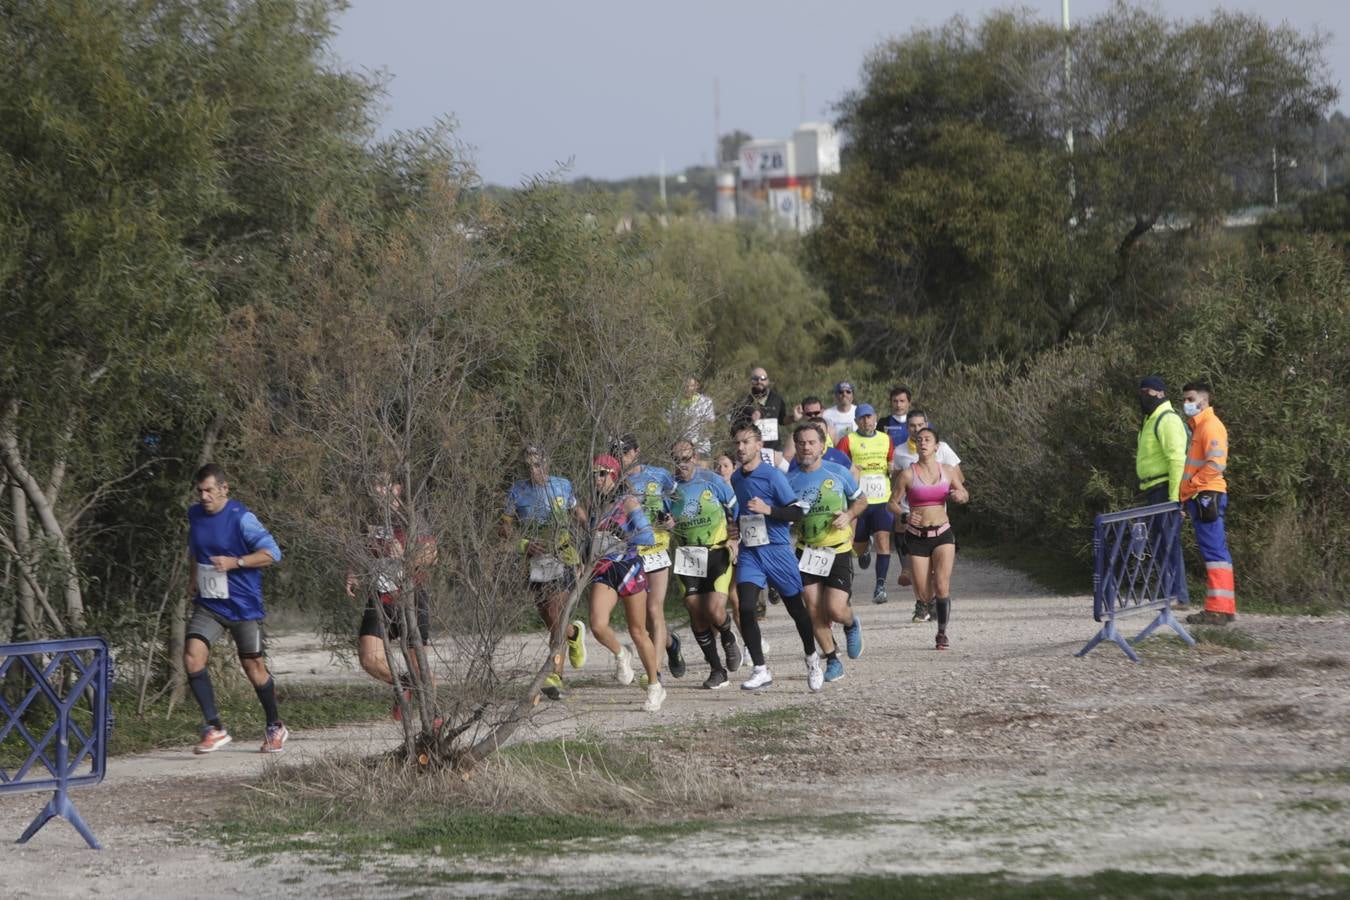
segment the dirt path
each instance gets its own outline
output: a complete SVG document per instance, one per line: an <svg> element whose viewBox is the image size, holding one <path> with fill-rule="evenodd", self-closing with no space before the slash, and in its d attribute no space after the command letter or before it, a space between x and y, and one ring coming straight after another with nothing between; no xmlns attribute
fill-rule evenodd
<svg viewBox="0 0 1350 900"><path fill-rule="evenodd" d="M1094 632L1088 598L1047 597L1013 572L964 559L958 567L951 651L932 651L932 625L909 623L910 603L860 604L867 648L842 681L810 695L791 626L782 608L771 608L766 626L776 683L762 694L699 691L704 666L687 640L690 674L672 685L666 707L656 715L642 714L639 690L612 686L598 646L565 702L544 708L526 737L636 732L654 725L685 726L668 748L749 786L749 810L789 819L764 829L744 825L675 838L656 848L624 840L532 860L528 878L514 859L420 860L417 865L457 877L453 894L614 887L640 851L654 883L694 888L732 878L808 876L822 871L871 874L1006 871L1031 875L1088 873L1104 869L1223 874L1317 867L1332 873L1350 868L1350 620L1244 616L1240 628L1260 643L1255 650L1148 643L1138 666L1108 645L1079 660L1072 655ZM53 822L28 845L0 848L5 896L273 896L303 888L322 897L395 896L406 893L382 865L366 871L327 871L284 856L264 863L191 842L175 823L212 815L225 786L247 779L269 764L250 737L208 758L168 750L111 760L108 781L73 798L108 849L92 854L65 823ZM341 751L380 749L399 740L392 722L295 735L285 762ZM729 744L716 723L730 714L792 705L804 710L773 732L770 752ZM346 678L313 638L293 637L276 649L279 678ZM17 835L44 801L39 794L0 797L0 835ZM871 596L872 575L857 578L859 597Z"/></svg>

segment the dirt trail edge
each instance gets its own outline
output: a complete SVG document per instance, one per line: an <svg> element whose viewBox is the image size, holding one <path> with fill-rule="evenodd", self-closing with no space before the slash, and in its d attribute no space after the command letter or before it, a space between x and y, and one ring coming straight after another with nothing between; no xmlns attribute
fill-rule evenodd
<svg viewBox="0 0 1350 900"><path fill-rule="evenodd" d="M544 707L523 739L641 732L654 726L680 726L692 753L748 787L747 807L779 818L762 829L741 809L734 822L663 841L570 842L555 853L480 858L372 859L351 867L315 865L295 854L239 859L188 834L181 822L212 819L225 790L273 766L340 752L374 752L399 740L394 722L295 734L280 760L257 753L260 738L245 734L219 753L196 759L186 748L113 758L105 784L71 795L106 850L91 852L68 824L54 820L27 845L10 844L47 799L39 793L0 796L0 869L5 897L292 896L297 889L322 897L402 896L410 892L404 865L452 895L619 888L641 869L645 886L731 888L738 879L785 879L830 874L883 874L1003 871L1033 876L1085 874L1106 869L1187 874L1299 871L1350 873L1350 619L1243 616L1238 627L1253 640L1251 649L1149 640L1137 666L1108 644L1079 660L1072 655L1095 633L1089 597L1049 597L1016 574L990 563L961 559L956 574L951 651L933 651L933 624L912 622L909 592L891 585L891 603L870 604L874 575L860 571L854 582L866 642L862 659L846 661L846 678L808 694L799 646L785 611L771 606L765 626L775 684L765 692L702 691L703 665L691 638L685 641L690 673L673 682L663 711L645 715L640 690L612 684L607 654L591 642L591 660L562 703ZM773 754L723 747L718 722L734 714L790 706L804 711L783 721ZM359 678L336 664L313 637L292 636L274 648L279 679ZM830 766L820 765L822 747L834 754Z"/></svg>

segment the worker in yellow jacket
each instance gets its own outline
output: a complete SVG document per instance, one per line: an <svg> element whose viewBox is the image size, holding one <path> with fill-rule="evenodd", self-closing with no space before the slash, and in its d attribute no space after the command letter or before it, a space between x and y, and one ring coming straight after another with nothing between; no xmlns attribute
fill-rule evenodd
<svg viewBox="0 0 1350 900"><path fill-rule="evenodd" d="M1197 545L1206 568L1206 593L1203 611L1187 617L1187 622L1193 624L1223 625L1236 619L1233 562L1226 543L1225 522L1228 494L1225 474L1228 458L1228 439L1226 429L1211 406L1212 389L1204 381L1192 381L1183 387L1183 409L1192 430L1179 496L1194 527Z"/></svg>
<svg viewBox="0 0 1350 900"><path fill-rule="evenodd" d="M1152 375L1141 379L1139 386L1139 400L1144 419L1138 438L1136 465L1137 483L1146 506L1170 501L1178 503L1187 447L1186 427L1167 399L1165 383L1160 376Z"/></svg>

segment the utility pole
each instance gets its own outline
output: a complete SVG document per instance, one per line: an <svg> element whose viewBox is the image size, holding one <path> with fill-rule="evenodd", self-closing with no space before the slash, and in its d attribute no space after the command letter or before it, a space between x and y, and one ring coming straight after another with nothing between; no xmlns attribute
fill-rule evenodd
<svg viewBox="0 0 1350 900"><path fill-rule="evenodd" d="M1273 207L1278 208L1279 203L1278 180L1278 170L1277 149L1272 146L1272 179L1273 201Z"/></svg>
<svg viewBox="0 0 1350 900"><path fill-rule="evenodd" d="M715 75L713 84L714 126L714 151L715 169L719 169L723 161L722 154L720 120L720 81Z"/></svg>
<svg viewBox="0 0 1350 900"><path fill-rule="evenodd" d="M667 208L666 176L666 164L663 154L660 159L659 178L659 190L660 204L663 211Z"/></svg>

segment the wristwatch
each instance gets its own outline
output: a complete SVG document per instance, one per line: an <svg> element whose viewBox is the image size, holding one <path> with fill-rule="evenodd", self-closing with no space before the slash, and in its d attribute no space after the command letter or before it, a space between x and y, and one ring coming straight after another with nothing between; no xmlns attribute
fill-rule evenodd
<svg viewBox="0 0 1350 900"><path fill-rule="evenodd" d="M242 557L236 557L236 566L239 570L245 568L244 563Z"/></svg>

